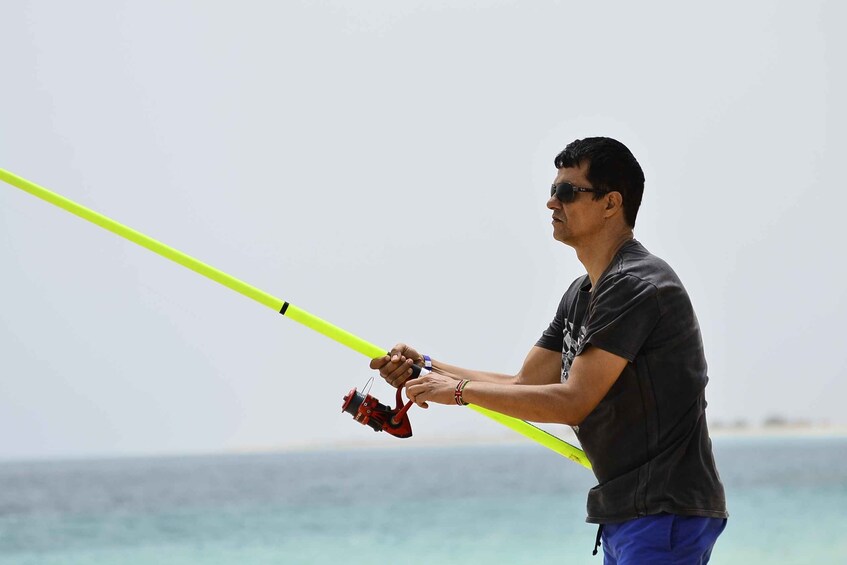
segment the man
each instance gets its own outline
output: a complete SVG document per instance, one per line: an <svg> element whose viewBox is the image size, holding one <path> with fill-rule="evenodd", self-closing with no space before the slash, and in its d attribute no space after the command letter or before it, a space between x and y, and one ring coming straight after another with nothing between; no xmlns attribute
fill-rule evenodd
<svg viewBox="0 0 847 565"><path fill-rule="evenodd" d="M602 540L605 564L660 563L708 563L713 545L725 526L727 515L723 488L715 465L705 417L707 372L699 326L687 293L673 270L633 238L633 230L643 191L644 175L636 159L621 142L600 137L573 141L555 158L556 176L547 205L552 212L553 238L573 248L588 273L569 286L549 327L533 347L516 376L463 369L425 356L405 344L397 344L390 354L370 362L392 386L406 385L406 392L418 405L470 403L528 421L565 423L573 427L600 483L588 493L588 522L598 524L597 545ZM433 367L431 373L409 381L412 363Z"/></svg>

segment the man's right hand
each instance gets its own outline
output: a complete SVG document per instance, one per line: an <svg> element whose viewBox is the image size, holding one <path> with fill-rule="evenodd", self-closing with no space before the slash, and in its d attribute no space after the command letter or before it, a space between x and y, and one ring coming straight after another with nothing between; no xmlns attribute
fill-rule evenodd
<svg viewBox="0 0 847 565"><path fill-rule="evenodd" d="M403 385L412 375L412 365L415 364L422 368L424 362L422 356L414 349L405 344L399 343L393 347L389 354L381 357L375 358L370 361L370 369L379 370L380 375L392 386L397 388Z"/></svg>

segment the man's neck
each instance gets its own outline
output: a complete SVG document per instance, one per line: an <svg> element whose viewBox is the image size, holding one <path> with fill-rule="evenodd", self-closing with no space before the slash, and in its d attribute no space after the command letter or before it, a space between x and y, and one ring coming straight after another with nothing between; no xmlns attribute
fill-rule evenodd
<svg viewBox="0 0 847 565"><path fill-rule="evenodd" d="M611 234L602 234L597 238L580 246L574 246L578 258L585 268L591 281L592 289L596 288L596 284L621 246L634 238L631 228Z"/></svg>

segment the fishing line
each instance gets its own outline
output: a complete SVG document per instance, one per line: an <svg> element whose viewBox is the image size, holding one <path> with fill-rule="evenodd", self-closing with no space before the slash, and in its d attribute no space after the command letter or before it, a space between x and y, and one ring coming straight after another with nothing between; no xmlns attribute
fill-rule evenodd
<svg viewBox="0 0 847 565"><path fill-rule="evenodd" d="M374 358L386 355L386 350L300 308L236 278L163 243L4 169L0 169L0 180L114 233L241 294L369 358ZM582 450L547 432L527 422L474 405L467 405L473 410L590 469L591 465ZM351 401L345 396L345 407Z"/></svg>

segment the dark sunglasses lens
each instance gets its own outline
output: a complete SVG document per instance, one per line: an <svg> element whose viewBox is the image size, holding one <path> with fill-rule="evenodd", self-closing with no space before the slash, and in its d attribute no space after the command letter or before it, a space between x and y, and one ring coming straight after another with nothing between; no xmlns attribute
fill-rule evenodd
<svg viewBox="0 0 847 565"><path fill-rule="evenodd" d="M575 193L573 185L569 183L565 182L554 185L552 191L560 202L568 203L574 200Z"/></svg>

